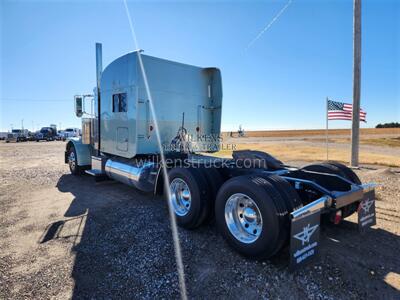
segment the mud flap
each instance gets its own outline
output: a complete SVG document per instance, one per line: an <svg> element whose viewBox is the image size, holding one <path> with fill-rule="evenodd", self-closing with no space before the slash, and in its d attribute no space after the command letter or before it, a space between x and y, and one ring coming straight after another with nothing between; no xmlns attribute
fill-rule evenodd
<svg viewBox="0 0 400 300"><path fill-rule="evenodd" d="M360 232L363 233L370 227L377 224L376 223L375 198L375 192L376 191L372 190L366 193L365 192L363 199L360 203L357 210L358 214L358 227Z"/></svg>
<svg viewBox="0 0 400 300"><path fill-rule="evenodd" d="M314 260L317 256L319 252L320 221L320 217L321 213L319 209L317 211L292 219L291 224L290 251L290 260L289 267L291 271L293 271L306 264Z"/></svg>

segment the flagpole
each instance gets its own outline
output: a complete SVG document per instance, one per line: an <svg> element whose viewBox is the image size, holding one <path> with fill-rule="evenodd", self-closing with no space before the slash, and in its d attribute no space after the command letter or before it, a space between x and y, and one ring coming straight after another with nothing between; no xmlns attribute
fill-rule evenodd
<svg viewBox="0 0 400 300"><path fill-rule="evenodd" d="M326 101L326 160L330 159L329 158L328 147L329 140L328 139L328 100L329 100L327 96Z"/></svg>

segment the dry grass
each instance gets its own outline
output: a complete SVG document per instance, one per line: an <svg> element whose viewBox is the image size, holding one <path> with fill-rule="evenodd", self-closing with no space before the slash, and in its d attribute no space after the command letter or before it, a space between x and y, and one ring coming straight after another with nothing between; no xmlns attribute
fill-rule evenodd
<svg viewBox="0 0 400 300"><path fill-rule="evenodd" d="M400 147L400 137L377 138L367 138L365 137L360 139L360 143L362 144L369 145L384 146L395 147ZM329 138L329 143L344 143L349 144L350 142L350 138ZM315 142L325 142L325 139L321 138L305 138L302 140L306 141Z"/></svg>
<svg viewBox="0 0 400 300"><path fill-rule="evenodd" d="M264 151L274 156L283 161L297 160L304 161L313 161L326 160L326 152L325 148L316 146L306 146L296 145L296 146L285 144L277 144L269 145L258 143L248 143L244 144L237 144L235 149L240 150L248 149ZM360 155L360 163L365 164L376 164L396 167L400 167L400 159L396 156L381 154L361 152ZM349 159L350 151L345 149L329 149L329 159L348 163ZM220 151L215 154L217 156L230 157L233 151Z"/></svg>
<svg viewBox="0 0 400 300"><path fill-rule="evenodd" d="M248 137L287 137L304 136L308 136L325 135L325 129L317 129L315 130L285 130L263 131L246 131L245 134ZM361 136L368 135L391 134L396 134L400 135L400 128L362 128L360 130ZM336 135L350 135L350 129L329 129L329 136ZM229 135L229 132L225 132L224 135L227 136ZM234 132L234 136L237 136L237 132Z"/></svg>
<svg viewBox="0 0 400 300"><path fill-rule="evenodd" d="M326 148L316 143L319 142L325 142L325 130L289 130L267 131L247 131L245 137L250 138L260 138L264 137L268 138L281 137L299 137L298 141L308 141L304 145L296 144L296 146L282 142L273 143L253 142L244 138L242 143L235 144L237 150L249 149L267 152L275 156L283 161L295 160L310 161L326 160ZM400 147L400 128L362 128L360 136L360 144L388 147ZM389 166L400 167L400 161L399 157L385 153L373 153L366 151L360 152L360 163L365 164L376 164ZM329 129L330 143L350 144L350 129ZM329 151L329 159L349 163L350 149L340 149L332 147ZM215 154L216 156L230 157L233 151L223 150ZM222 133L226 138L230 133ZM236 137L236 132L232 134ZM315 145L311 144L316 141Z"/></svg>
<svg viewBox="0 0 400 300"><path fill-rule="evenodd" d="M366 139L362 139L359 141L363 144L378 145L383 145L393 147L400 147L400 137L395 137L397 138L384 138Z"/></svg>

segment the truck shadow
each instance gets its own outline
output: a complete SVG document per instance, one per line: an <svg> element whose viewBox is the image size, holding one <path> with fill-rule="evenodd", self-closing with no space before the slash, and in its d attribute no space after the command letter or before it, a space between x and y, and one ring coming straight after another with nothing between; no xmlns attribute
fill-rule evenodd
<svg viewBox="0 0 400 300"><path fill-rule="evenodd" d="M56 184L60 192L73 194L74 198L64 215L68 221L59 221L48 226L40 241L44 243L52 239L63 237L60 233L62 229L70 219L83 220L75 235L65 235L75 240L71 251L76 252L72 275L75 282L72 298L179 298L179 289L172 238L168 216L167 206L163 198L150 195L144 195L132 188L112 181L97 183L89 176L78 177L70 175L63 175ZM388 278L392 273L396 277L400 272L400 263L394 251L400 248L400 237L380 228L370 230L366 235L360 236L354 223L345 222L337 228L328 227L321 232L321 256L315 263L296 273L290 273L288 269L288 251L284 250L270 261L257 261L244 258L229 248L217 232L213 224L204 226L194 231L180 230L179 233L186 275L187 286L190 297L207 298L215 296L222 296L226 298L260 297L259 293L270 294L265 285L279 275L279 281L275 283L282 288L283 294L298 293L302 288L302 279L307 273L318 286L328 288L333 284L342 284L341 294L336 297L348 296L348 290L357 290L357 296L392 298L399 295ZM340 277L341 282L335 282L336 277ZM240 290L233 286L241 286Z"/></svg>
<svg viewBox="0 0 400 300"><path fill-rule="evenodd" d="M164 296L179 297L179 290L171 285L175 280L176 275L175 260L169 228L168 213L162 199L151 195L144 195L132 188L113 181L108 181L97 183L89 176L81 176L63 175L57 183L57 187L60 192L73 194L74 198L64 214L65 220L54 222L48 226L40 240L41 244L61 237L72 238L80 242L73 244L72 250L75 254L75 260L72 272L72 276L75 282L72 299L88 298L130 298L155 297L162 286L165 286ZM84 217L85 221L79 230L77 226L75 234L63 234L63 227L72 220Z"/></svg>

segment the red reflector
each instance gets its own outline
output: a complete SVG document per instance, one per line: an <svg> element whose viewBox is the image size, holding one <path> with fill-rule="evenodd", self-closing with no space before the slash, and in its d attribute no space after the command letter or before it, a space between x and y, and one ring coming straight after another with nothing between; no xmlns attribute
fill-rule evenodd
<svg viewBox="0 0 400 300"><path fill-rule="evenodd" d="M338 210L335 215L334 222L335 225L339 224L341 222L342 218L342 211L340 210Z"/></svg>

